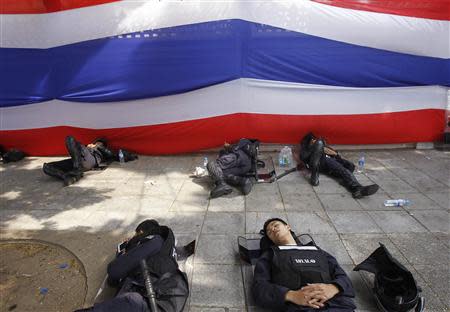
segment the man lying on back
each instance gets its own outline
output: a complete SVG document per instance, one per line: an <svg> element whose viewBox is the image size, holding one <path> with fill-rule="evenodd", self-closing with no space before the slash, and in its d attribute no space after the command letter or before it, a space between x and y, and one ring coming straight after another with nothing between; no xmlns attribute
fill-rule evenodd
<svg viewBox="0 0 450 312"><path fill-rule="evenodd" d="M320 311L335 312L352 312L356 308L353 302L354 293L351 281L333 256L313 245L302 245L292 231L290 227L283 219L273 218L266 221L263 228L265 236L262 240L263 253L256 263L252 290L255 301L261 307L275 311L304 312Z"/></svg>

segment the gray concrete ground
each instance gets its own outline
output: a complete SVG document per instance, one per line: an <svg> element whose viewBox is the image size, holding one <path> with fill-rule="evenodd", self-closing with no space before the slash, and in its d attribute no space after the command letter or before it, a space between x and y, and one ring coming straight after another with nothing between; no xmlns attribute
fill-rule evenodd
<svg viewBox="0 0 450 312"><path fill-rule="evenodd" d="M370 197L355 201L345 189L329 178L321 175L319 187L309 186L305 173L293 173L272 184L258 184L248 196L244 197L237 190L225 198L209 199L210 183L207 179L194 179L189 176L197 165L201 165L204 155L214 159L214 154L161 157L142 157L137 161L121 165L114 164L104 171L88 172L80 182L69 187L63 187L61 182L44 175L41 170L42 164L59 158L27 158L16 164L0 165L0 221L2 238L36 238L61 244L76 254L85 266L88 282L86 305L92 304L95 295L105 275L106 265L112 258L118 241L129 235L140 221L147 218L154 218L172 227L180 244L196 239L198 243L195 256L185 265L191 280L190 304L185 311L258 311L249 293L251 266L241 266L238 260L236 238L240 235L254 237L266 219L273 216L285 217L297 233L311 233L322 248L334 254L350 275L356 289L358 312L377 311L370 292L370 275L352 272L352 268L370 254L382 241L395 256L413 272L427 299L427 311L449 311L449 286L449 262L450 154L434 150L408 150L366 151L366 172L356 175L363 184L379 183L380 192ZM408 198L413 203L406 207L384 207L383 200L392 198ZM344 156L356 162L360 152L343 152ZM276 159L276 153L266 153Z"/></svg>

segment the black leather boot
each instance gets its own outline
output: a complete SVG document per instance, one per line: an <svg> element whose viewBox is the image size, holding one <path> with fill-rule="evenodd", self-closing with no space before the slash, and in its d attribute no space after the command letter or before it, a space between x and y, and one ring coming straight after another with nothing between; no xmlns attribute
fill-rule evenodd
<svg viewBox="0 0 450 312"><path fill-rule="evenodd" d="M75 171L71 171L65 174L64 183L65 186L69 186L69 185L73 184L81 179L83 175L83 172L81 171L77 171L73 170Z"/></svg>
<svg viewBox="0 0 450 312"><path fill-rule="evenodd" d="M65 172L55 166L52 166L52 164L46 163L44 163L43 168L44 173L50 176L63 180L65 186L71 185L72 184L78 181L83 175L83 173L79 171L75 171Z"/></svg>
<svg viewBox="0 0 450 312"><path fill-rule="evenodd" d="M229 184L238 187L244 195L245 195L249 194L252 189L253 184L250 178L246 177L242 177L233 175L227 175L225 181Z"/></svg>
<svg viewBox="0 0 450 312"><path fill-rule="evenodd" d="M310 184L314 186L315 186L319 185L319 181L320 161L324 152L324 142L320 139L315 142L311 148L312 148L312 153L310 157L309 164L311 172Z"/></svg>
<svg viewBox="0 0 450 312"><path fill-rule="evenodd" d="M353 192L352 193L353 198L357 199L361 198L365 196L369 196L374 194L378 191L379 187L377 184L373 184L371 185L365 186L361 186L359 187Z"/></svg>
<svg viewBox="0 0 450 312"><path fill-rule="evenodd" d="M73 165L74 170L82 171L83 167L82 164L82 156L81 147L80 143L75 140L72 136L67 136L65 140L65 142L66 148L70 155L72 159Z"/></svg>
<svg viewBox="0 0 450 312"><path fill-rule="evenodd" d="M48 163L44 163L43 168L43 172L48 175L63 180L65 175L65 172Z"/></svg>
<svg viewBox="0 0 450 312"><path fill-rule="evenodd" d="M210 197L213 198L221 197L221 196L229 194L232 192L232 188L225 182L224 177L222 170L217 164L215 161L210 161L212 162L208 162L207 167L209 174L213 181L214 181L215 185L214 189L210 192Z"/></svg>

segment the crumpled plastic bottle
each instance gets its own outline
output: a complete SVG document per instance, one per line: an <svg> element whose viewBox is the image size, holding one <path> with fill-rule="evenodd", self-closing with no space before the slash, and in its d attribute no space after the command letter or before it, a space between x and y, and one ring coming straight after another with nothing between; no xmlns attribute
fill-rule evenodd
<svg viewBox="0 0 450 312"><path fill-rule="evenodd" d="M401 207L410 205L410 200L406 199L395 199L393 200L387 200L384 202L384 206L389 207Z"/></svg>

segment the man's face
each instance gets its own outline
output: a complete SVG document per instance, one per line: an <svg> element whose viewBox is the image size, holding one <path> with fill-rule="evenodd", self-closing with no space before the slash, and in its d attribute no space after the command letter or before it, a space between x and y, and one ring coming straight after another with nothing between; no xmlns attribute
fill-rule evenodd
<svg viewBox="0 0 450 312"><path fill-rule="evenodd" d="M285 239L291 235L290 229L291 230L290 226L283 223L283 222L276 220L274 220L267 225L266 230L266 234L268 237L274 244L279 245L283 244L287 240Z"/></svg>
<svg viewBox="0 0 450 312"><path fill-rule="evenodd" d="M97 143L91 143L87 145L87 147L94 148L100 148L104 147L104 144L100 141L95 142Z"/></svg>
<svg viewBox="0 0 450 312"><path fill-rule="evenodd" d="M100 141L99 141L95 143L95 146L100 148L104 147L104 143Z"/></svg>

